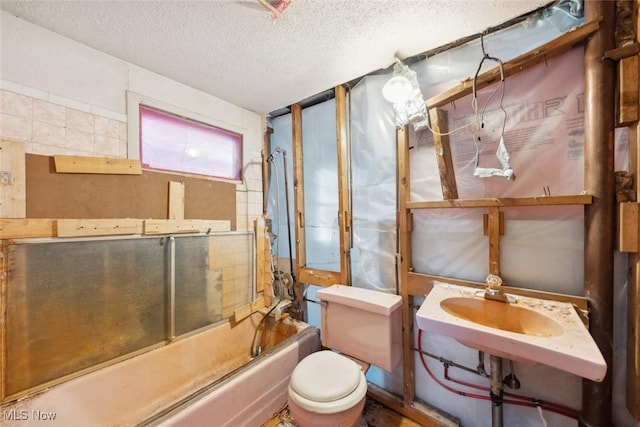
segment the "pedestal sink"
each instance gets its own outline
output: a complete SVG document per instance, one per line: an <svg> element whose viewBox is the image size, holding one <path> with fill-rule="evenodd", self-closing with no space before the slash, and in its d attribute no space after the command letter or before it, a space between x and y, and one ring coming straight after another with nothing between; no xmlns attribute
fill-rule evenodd
<svg viewBox="0 0 640 427"><path fill-rule="evenodd" d="M437 282L416 314L416 321L419 328L425 331L452 337L465 345L496 356L520 362L544 364L595 381L602 381L607 371L607 365L600 351L572 305L570 303L545 300L517 295L515 304L485 299L473 288Z"/></svg>

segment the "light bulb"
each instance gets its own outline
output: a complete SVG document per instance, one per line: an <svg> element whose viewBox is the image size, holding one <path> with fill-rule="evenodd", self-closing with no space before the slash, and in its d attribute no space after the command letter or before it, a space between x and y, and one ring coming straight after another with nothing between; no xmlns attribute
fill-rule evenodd
<svg viewBox="0 0 640 427"><path fill-rule="evenodd" d="M388 80L382 88L383 96L387 101L395 104L404 103L409 100L413 89L410 81L405 76L397 75Z"/></svg>

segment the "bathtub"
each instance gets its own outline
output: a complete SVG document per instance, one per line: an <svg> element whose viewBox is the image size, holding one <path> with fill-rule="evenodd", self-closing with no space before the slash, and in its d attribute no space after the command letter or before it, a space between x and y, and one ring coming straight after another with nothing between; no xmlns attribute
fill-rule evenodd
<svg viewBox="0 0 640 427"><path fill-rule="evenodd" d="M300 360L320 347L319 330L305 323L286 318L276 323L271 317L261 330L259 343L254 342L262 314L255 314L237 323L225 322L169 344L60 384L33 396L3 406L0 418L4 427L42 425L42 416L46 417L46 425L73 426L164 426L183 425L248 426L259 426L282 408L286 404L288 380L293 369ZM263 351L257 356L251 355L255 344L259 344Z"/></svg>

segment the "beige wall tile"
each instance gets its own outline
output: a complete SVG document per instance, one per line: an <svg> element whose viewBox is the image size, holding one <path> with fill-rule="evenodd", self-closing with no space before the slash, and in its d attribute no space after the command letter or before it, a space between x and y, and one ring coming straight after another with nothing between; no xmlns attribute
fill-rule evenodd
<svg viewBox="0 0 640 427"><path fill-rule="evenodd" d="M86 112L75 110L76 109L66 108L66 125L68 129L73 129L93 133L94 131L94 115Z"/></svg>
<svg viewBox="0 0 640 427"><path fill-rule="evenodd" d="M33 120L50 124L61 127L65 127L65 107L41 100L35 99L33 101Z"/></svg>
<svg viewBox="0 0 640 427"><path fill-rule="evenodd" d="M12 92L4 90L0 90L0 112L17 117L28 119L32 118L33 105L32 98Z"/></svg>
<svg viewBox="0 0 640 427"><path fill-rule="evenodd" d="M94 131L96 135L98 135L116 139L119 137L120 127L120 122L110 119L99 116L94 116Z"/></svg>
<svg viewBox="0 0 640 427"><path fill-rule="evenodd" d="M51 156L59 154L68 154L64 148L50 145L49 144L33 143L32 146L31 153L41 155Z"/></svg>
<svg viewBox="0 0 640 427"><path fill-rule="evenodd" d="M65 128L62 126L58 126L47 123L34 121L33 124L33 132L32 141L35 143L52 145L58 147L65 147Z"/></svg>
<svg viewBox="0 0 640 427"><path fill-rule="evenodd" d="M119 157L119 140L116 138L111 138L99 135L95 135L94 138L95 145L94 146L94 155L98 156L115 157Z"/></svg>
<svg viewBox="0 0 640 427"><path fill-rule="evenodd" d="M94 147L94 137L93 133L67 128L66 133L66 142L65 147L67 150L88 152L89 153L93 153Z"/></svg>
<svg viewBox="0 0 640 427"><path fill-rule="evenodd" d="M32 135L32 120L2 113L0 116L0 137L25 141L31 141Z"/></svg>

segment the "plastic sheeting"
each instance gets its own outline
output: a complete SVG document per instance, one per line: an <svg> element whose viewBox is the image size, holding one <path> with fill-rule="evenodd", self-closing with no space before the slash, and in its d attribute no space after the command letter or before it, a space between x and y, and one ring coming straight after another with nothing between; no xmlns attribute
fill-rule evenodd
<svg viewBox="0 0 640 427"><path fill-rule="evenodd" d="M502 132L503 123L493 85L478 92L478 104L485 126L478 131L481 139L477 149L473 139L475 117L470 96L446 106L450 131L461 128L450 136L459 198L509 197L580 194L584 189L584 148L583 107L584 73L582 47L506 79L504 105L508 115L504 130L504 142L517 178L512 182L502 177L480 178L473 176L477 152L482 166L501 167L495 155ZM353 222L352 285L390 292L396 292L397 225L396 134L392 104L382 98L382 89L390 74L364 77L349 93ZM530 207L502 209L505 215L505 234L501 239L501 276L506 284L582 296L584 275L584 219L582 206L555 207ZM482 216L487 209L414 210L412 241L413 268L417 272L481 281L488 275L488 238L482 234ZM487 36L484 40L486 52L505 62L553 39L580 23L583 18L570 14L582 3L570 1L557 4L535 17L515 26ZM478 40L410 65L417 75L425 100L473 75L482 57L482 51ZM518 393L580 409L582 379L546 366L516 364L514 368L522 386ZM416 356L416 397L460 418L462 425L491 426L491 403L453 394L436 385L427 375ZM410 129L411 200L443 200L431 131ZM470 367L478 365L477 352L446 337L423 333L423 345L426 350ZM543 421L535 408L505 406L505 426L541 426ZM373 367L366 376L369 380L397 394L402 394L402 371L400 366L390 373ZM627 135L622 131L616 133L616 171L627 168ZM577 421L544 410L543 415L548 426L574 426ZM619 425L634 425L620 400L614 409L614 418ZM450 373L460 379L486 385L487 380L454 368ZM614 367L619 393L623 394L624 365L618 355ZM442 379L442 364L427 357L427 361L437 376ZM617 272L624 271L624 255L617 255ZM625 335L616 335L616 351L624 346ZM624 288L624 274L617 274L616 289ZM625 322L617 309L615 323L623 329ZM621 293L615 304L625 305ZM333 136L333 128L324 130Z"/></svg>

